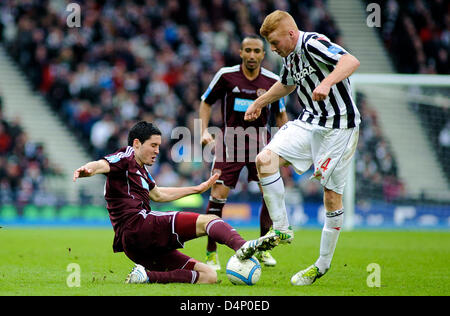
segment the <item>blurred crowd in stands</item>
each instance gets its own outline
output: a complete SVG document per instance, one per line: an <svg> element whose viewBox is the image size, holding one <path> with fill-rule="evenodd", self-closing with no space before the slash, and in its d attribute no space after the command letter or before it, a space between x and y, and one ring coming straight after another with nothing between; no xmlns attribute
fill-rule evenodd
<svg viewBox="0 0 450 316"><path fill-rule="evenodd" d="M45 178L50 175L60 175L60 171L50 163L42 144L31 141L21 125L20 118L16 118L10 121L4 117L3 104L3 99L0 94L0 205L13 204L20 207L29 204L41 205L45 203L54 204L55 199L46 189L46 183Z"/></svg>
<svg viewBox="0 0 450 316"><path fill-rule="evenodd" d="M445 0L433 0L429 1L421 0L404 1L396 0L368 1L369 2L375 2L379 3L382 9L382 15L381 34L386 46L391 53L398 72L405 73L436 74L448 74L450 69L450 62L449 58L450 46L450 3Z"/></svg>
<svg viewBox="0 0 450 316"><path fill-rule="evenodd" d="M393 60L398 72L420 74L450 74L450 2L443 0L434 0L430 1L420 0L408 1L392 0L372 1L366 0L366 2L378 2L382 9L382 16L381 35L386 47L391 53ZM448 165L448 155L450 148L448 137L450 122L449 110L441 107L427 104L411 104L420 116L432 142L450 185L450 169ZM425 89L424 94L436 94L432 89ZM443 96L450 99L449 88Z"/></svg>
<svg viewBox="0 0 450 316"><path fill-rule="evenodd" d="M267 0L263 1L241 0L140 0L127 1L111 0L96 1L92 0L76 1L81 4L81 27L67 27L67 2L46 0L0 1L0 40L8 51L28 77L35 90L45 95L52 107L86 146L94 160L125 145L129 128L138 120L154 121L164 134L159 161L151 170L159 185L177 186L201 182L208 176L210 166L205 163L173 163L171 148L179 140L169 137L176 126L188 126L193 132L193 122L198 116L200 97L219 68L240 63L239 51L241 39L247 34L258 34L260 25L267 14L276 9L287 10L293 15L301 30L321 32L343 46L339 31L326 7L326 0ZM418 55L415 51L420 46L424 53L423 59L404 63L397 57L400 72L429 72L432 65L437 73L443 70L445 60L448 64L449 16L440 14L436 19L435 15L447 1L434 1L428 15L423 12L424 1L411 1L416 5L407 6L408 12L414 13L414 17L399 15L400 1L387 1L386 23L393 23L391 29L383 28L383 37L393 54ZM380 197L392 200L401 195L401 184L396 175L395 162L376 122L376 114L366 107L363 96L359 103L363 115L358 170L363 182L360 186L375 185ZM308 199L321 199L321 188L317 183L295 175L290 168L285 168L286 187ZM244 173L238 188L230 195L260 194L256 184L247 185ZM280 59L269 51L262 66L278 74ZM299 104L294 96L287 101L290 120L297 117ZM399 24L406 25L420 19L422 24L416 24L415 34L403 33ZM211 125L221 126L220 111L212 111ZM418 46L404 51L399 43L405 41ZM420 40L421 45L417 45L417 35ZM389 189L392 182L396 189Z"/></svg>
<svg viewBox="0 0 450 316"><path fill-rule="evenodd" d="M356 103L363 119L360 128L360 132L358 146L355 155L356 177L356 194L359 198L385 200L389 202L405 197L405 190L404 185L398 176L397 164L389 144L383 135L383 132L379 124L377 113L373 107L368 102L364 94L357 93Z"/></svg>

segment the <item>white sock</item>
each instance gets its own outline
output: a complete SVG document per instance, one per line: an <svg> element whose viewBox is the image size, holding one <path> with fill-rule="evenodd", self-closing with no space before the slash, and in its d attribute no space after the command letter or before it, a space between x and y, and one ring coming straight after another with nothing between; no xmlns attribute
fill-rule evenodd
<svg viewBox="0 0 450 316"><path fill-rule="evenodd" d="M325 273L330 267L332 259L334 253L341 228L343 224L343 209L331 212L326 212L325 223L322 232L320 246L320 255L318 259L315 264L319 269L320 273Z"/></svg>
<svg viewBox="0 0 450 316"><path fill-rule="evenodd" d="M284 199L285 195L285 190L283 180L279 172L267 177L260 179L260 183L262 188L263 194L264 199L271 218L273 223L273 228L279 230L287 230L289 226L289 223Z"/></svg>

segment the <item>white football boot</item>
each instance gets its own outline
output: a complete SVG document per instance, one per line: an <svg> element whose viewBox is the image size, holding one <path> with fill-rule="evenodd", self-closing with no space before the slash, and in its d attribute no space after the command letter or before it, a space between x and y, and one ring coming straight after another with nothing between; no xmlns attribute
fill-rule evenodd
<svg viewBox="0 0 450 316"><path fill-rule="evenodd" d="M265 251L270 250L276 246L277 246L280 241L279 235L275 231L270 234L269 233L264 236L260 237L257 239L248 241L244 243L242 247L236 251L236 255L238 259L243 260L247 259L251 257L258 251Z"/></svg>
<svg viewBox="0 0 450 316"><path fill-rule="evenodd" d="M324 275L328 270L328 268L324 273L320 273L318 267L314 265L310 266L304 270L300 271L293 276L292 276L291 280L291 284L294 285L298 286L309 285L313 284L316 280Z"/></svg>
<svg viewBox="0 0 450 316"><path fill-rule="evenodd" d="M136 264L135 265L132 270L128 275L125 281L125 283L130 284L140 284L147 283L149 279L147 275L146 270L142 265Z"/></svg>

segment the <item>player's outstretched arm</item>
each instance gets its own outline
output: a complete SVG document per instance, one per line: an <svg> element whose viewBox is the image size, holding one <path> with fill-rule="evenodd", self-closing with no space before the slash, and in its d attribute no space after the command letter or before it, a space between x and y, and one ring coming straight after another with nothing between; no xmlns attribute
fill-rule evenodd
<svg viewBox="0 0 450 316"><path fill-rule="evenodd" d="M248 121L252 121L258 118L261 113L261 109L269 104L274 102L278 100L283 97L288 95L295 90L296 86L294 85L284 85L278 80L268 91L256 99L249 107L245 113L244 119Z"/></svg>
<svg viewBox="0 0 450 316"><path fill-rule="evenodd" d="M109 173L110 169L109 163L105 160L101 159L97 161L93 161L86 164L75 170L73 176L73 181L75 182L78 178L89 177L90 177L96 174L100 174Z"/></svg>
<svg viewBox="0 0 450 316"><path fill-rule="evenodd" d="M200 104L199 113L199 117L201 121L202 132L201 135L201 143L202 145L206 145L214 141L213 137L211 135L208 131L208 127L211 115L211 105L202 100Z"/></svg>
<svg viewBox="0 0 450 316"><path fill-rule="evenodd" d="M204 192L210 188L217 180L219 178L219 174L215 174L206 181L196 186L186 187L159 187L155 186L149 193L151 200L157 202L170 202L192 194L199 194Z"/></svg>

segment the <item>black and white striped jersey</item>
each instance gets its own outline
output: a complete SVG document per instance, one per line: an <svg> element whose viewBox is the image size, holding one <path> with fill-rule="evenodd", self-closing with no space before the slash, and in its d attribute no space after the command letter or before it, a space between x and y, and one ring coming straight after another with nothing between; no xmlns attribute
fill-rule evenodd
<svg viewBox="0 0 450 316"><path fill-rule="evenodd" d="M348 52L340 46L332 42L325 36L319 33L299 31L300 35L295 50L283 59L283 65L280 74L281 83L285 85L296 85L297 89L298 99L303 109L302 113L299 116L299 120L330 128L350 128L358 126L361 120L360 114L352 97L351 85L349 77L332 86L328 97L323 101L312 101L312 92L328 74L334 70L335 66L341 57Z"/></svg>

